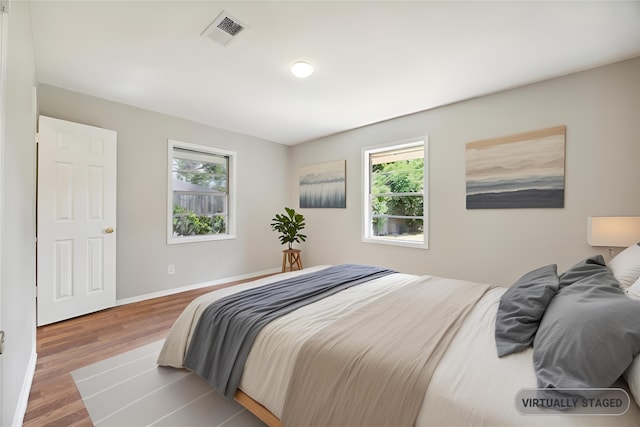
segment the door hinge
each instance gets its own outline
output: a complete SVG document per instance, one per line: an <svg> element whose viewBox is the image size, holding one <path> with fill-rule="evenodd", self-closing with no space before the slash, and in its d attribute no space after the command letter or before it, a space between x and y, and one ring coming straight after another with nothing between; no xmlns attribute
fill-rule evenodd
<svg viewBox="0 0 640 427"><path fill-rule="evenodd" d="M0 331L0 353L1 355L4 351L5 336L5 332L4 331Z"/></svg>

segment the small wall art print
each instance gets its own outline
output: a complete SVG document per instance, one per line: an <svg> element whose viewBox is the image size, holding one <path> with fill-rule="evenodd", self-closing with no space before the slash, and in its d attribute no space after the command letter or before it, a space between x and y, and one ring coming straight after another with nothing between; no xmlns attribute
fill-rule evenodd
<svg viewBox="0 0 640 427"><path fill-rule="evenodd" d="M346 208L346 160L334 161L300 167L299 187L299 198L300 208Z"/></svg>
<svg viewBox="0 0 640 427"><path fill-rule="evenodd" d="M548 208L564 208L565 126L558 126L552 128L524 133L500 138L473 142L466 145L466 209Z"/></svg>

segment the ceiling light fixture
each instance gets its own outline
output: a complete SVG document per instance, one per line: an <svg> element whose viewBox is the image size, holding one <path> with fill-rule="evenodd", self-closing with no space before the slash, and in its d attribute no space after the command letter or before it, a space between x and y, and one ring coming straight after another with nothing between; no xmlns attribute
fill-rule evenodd
<svg viewBox="0 0 640 427"><path fill-rule="evenodd" d="M291 68L293 75L299 78L305 78L309 76L313 73L313 67L308 63L303 61L295 62Z"/></svg>

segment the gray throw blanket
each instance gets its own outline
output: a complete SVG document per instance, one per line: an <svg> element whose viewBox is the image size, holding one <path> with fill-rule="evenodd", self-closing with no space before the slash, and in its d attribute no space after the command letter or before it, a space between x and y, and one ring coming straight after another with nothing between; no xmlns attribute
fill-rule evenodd
<svg viewBox="0 0 640 427"><path fill-rule="evenodd" d="M394 271L373 266L347 264L330 267L314 273L305 274L234 294L216 301L205 309L197 324L184 360L184 367L188 368L207 380L207 382L231 400L234 396L240 381L246 360L257 335L263 327L271 321L304 306L361 283L393 273Z"/></svg>

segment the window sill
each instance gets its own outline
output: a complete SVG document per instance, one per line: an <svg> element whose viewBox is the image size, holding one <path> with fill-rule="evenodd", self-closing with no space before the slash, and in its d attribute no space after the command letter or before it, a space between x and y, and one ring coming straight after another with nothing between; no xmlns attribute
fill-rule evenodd
<svg viewBox="0 0 640 427"><path fill-rule="evenodd" d="M172 237L167 240L167 244L178 244L199 242L210 241L231 240L236 238L236 234L221 234L217 235L202 235L192 236Z"/></svg>
<svg viewBox="0 0 640 427"><path fill-rule="evenodd" d="M368 243L381 244L386 245L406 247L420 249L428 249L428 242L403 240L398 238L370 237L364 237L361 242Z"/></svg>

